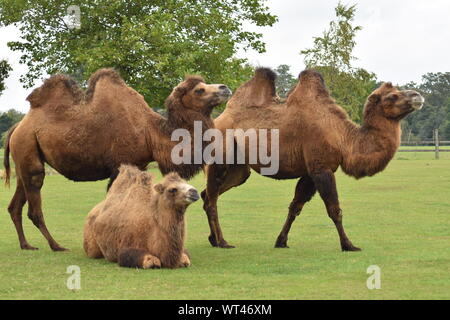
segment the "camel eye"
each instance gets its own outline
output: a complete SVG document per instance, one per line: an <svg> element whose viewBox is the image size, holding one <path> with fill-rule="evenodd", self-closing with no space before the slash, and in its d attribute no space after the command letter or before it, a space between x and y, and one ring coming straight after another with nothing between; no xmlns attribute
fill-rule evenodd
<svg viewBox="0 0 450 320"><path fill-rule="evenodd" d="M388 94L387 99L391 101L395 101L398 100L399 96L397 94L393 93L389 95Z"/></svg>
<svg viewBox="0 0 450 320"><path fill-rule="evenodd" d="M200 89L195 90L195 93L199 95L203 94L205 91L206 90L202 88Z"/></svg>
<svg viewBox="0 0 450 320"><path fill-rule="evenodd" d="M177 188L172 188L168 190L170 192L168 193L174 194L178 191Z"/></svg>

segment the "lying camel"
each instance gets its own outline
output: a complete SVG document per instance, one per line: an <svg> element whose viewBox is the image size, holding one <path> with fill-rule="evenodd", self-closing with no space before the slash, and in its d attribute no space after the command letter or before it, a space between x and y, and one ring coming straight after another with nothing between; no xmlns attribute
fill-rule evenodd
<svg viewBox="0 0 450 320"><path fill-rule="evenodd" d="M149 162L156 161L163 174L174 171L178 172L185 179L192 178L201 168L203 163L196 163L175 165L171 159L171 150L178 143L171 140L171 134L175 129L184 128L190 132L194 132L194 122L199 120L204 130L213 127L213 121L210 116L213 108L229 98L231 91L223 84L206 84L200 76L189 76L174 89L166 101L168 116L164 118L149 107L141 95L127 85L113 69L102 69L90 76L88 89L84 92L70 77L63 75L55 75L46 80L42 86L34 90L27 98L31 106L30 111L7 135L4 160L6 175L5 183L9 184L10 170L9 155L10 151L16 165L17 181L16 190L8 209L18 235L21 249L36 250L26 240L22 225L22 208L28 200L28 216L47 240L52 250L57 251L66 250L55 241L47 229L42 212L40 191L44 182L46 163L70 180L77 181L92 181L110 178L109 186L117 175L120 164L125 163L134 165L144 170ZM192 142L191 150L195 147Z"/></svg>
<svg viewBox="0 0 450 320"><path fill-rule="evenodd" d="M151 174L128 165L122 165L119 170L119 175L108 192L105 200L94 207L88 215L84 231L84 249L89 258L104 258L112 262L118 262L120 266L142 268L146 269L163 267L168 268L186 267L190 265L190 259L184 247L185 233L185 212L188 206L199 199L196 189L181 179L177 173L171 173L165 176L162 182L153 186Z"/></svg>
<svg viewBox="0 0 450 320"><path fill-rule="evenodd" d="M343 216L339 203L334 172L341 166L343 172L358 179L367 176L371 176L384 170L399 146L401 133L400 121L410 113L423 107L424 99L418 92L410 90L399 91L390 83L385 83L369 96L364 108L364 119L362 125L357 125L350 120L347 114L331 97L320 74L312 70L307 70L300 73L298 83L284 102L280 103L275 93L275 72L266 68L259 68L252 79L240 87L229 101L224 112L214 121L215 127L223 132L227 129L279 129L279 171L267 177L275 179L299 179L286 221L274 247L282 248L287 247L288 234L294 220L300 213L303 207L318 191L325 205L329 216L337 227L342 251L356 251L360 249L352 244L345 233L342 221ZM264 166L261 162L249 164L247 152L247 163L238 165L234 164L228 165L212 164L207 167L207 187L202 196L211 231L209 238L211 245L226 248L232 247L223 237L218 218L217 203L219 195L236 186L243 184L250 175L250 168L259 173ZM266 143L270 150L271 143Z"/></svg>

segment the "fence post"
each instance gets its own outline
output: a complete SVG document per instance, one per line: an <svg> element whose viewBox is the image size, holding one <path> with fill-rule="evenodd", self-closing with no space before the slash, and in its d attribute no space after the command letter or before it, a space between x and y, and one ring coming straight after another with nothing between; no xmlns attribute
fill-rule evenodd
<svg viewBox="0 0 450 320"><path fill-rule="evenodd" d="M438 129L435 129L434 132L435 148L435 159L439 159L439 142Z"/></svg>

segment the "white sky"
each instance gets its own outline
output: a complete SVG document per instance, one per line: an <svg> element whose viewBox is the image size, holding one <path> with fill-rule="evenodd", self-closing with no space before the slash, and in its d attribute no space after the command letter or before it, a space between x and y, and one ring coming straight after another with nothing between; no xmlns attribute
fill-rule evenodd
<svg viewBox="0 0 450 320"><path fill-rule="evenodd" d="M365 0L363 1L343 1L343 3L358 3L355 24L363 26L363 30L358 33L354 55L360 59L354 64L375 73L379 80L402 84L412 81L420 81L422 75L428 72L450 72L450 0ZM240 55L249 59L252 64L261 66L276 67L281 64L291 65L291 71L295 76L304 68L303 59L299 54L300 50L312 47L313 36L320 36L334 17L334 9L338 0L267 0L272 13L278 15L279 21L271 28L250 27L250 29L262 32L267 52L262 54L254 52L241 52ZM0 59L5 58L12 64L14 70L6 82L7 88L0 97L0 112L12 108L26 112L29 104L24 100L30 91L22 88L19 77L26 72L27 67L18 63L20 54L11 51L6 47L6 42L18 39L19 32L12 27L0 28Z"/></svg>

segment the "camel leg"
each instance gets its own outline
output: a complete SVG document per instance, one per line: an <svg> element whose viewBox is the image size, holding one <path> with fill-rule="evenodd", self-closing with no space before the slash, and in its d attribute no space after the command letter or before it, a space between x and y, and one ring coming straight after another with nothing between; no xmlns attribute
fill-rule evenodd
<svg viewBox="0 0 450 320"><path fill-rule="evenodd" d="M334 173L330 170L329 170L316 174L311 175L315 185L320 194L322 199L324 202L329 216L333 221L339 234L342 251L360 251L361 249L354 246L345 233L342 221L343 216L339 204L337 191L335 178Z"/></svg>
<svg viewBox="0 0 450 320"><path fill-rule="evenodd" d="M42 209L41 196L40 191L42 187L45 175L44 164L40 163L39 167L35 168L31 166L27 168L26 172L22 172L21 176L22 178L28 204L28 216L35 226L39 229L42 234L47 240L50 247L53 251L63 251L67 250L59 245L53 238L47 228L44 219Z"/></svg>
<svg viewBox="0 0 450 320"><path fill-rule="evenodd" d="M288 215L286 219L285 223L276 241L275 248L288 248L287 244L288 236L291 226L295 219L300 214L302 209L306 202L310 201L315 194L316 190L314 183L309 176L303 176L298 182L296 186L294 198L290 204L289 209Z"/></svg>
<svg viewBox="0 0 450 320"><path fill-rule="evenodd" d="M250 175L250 168L245 165L236 165L230 166L213 164L215 165L209 165L207 171L207 187L201 194L204 203L203 207L207 215L211 233L209 237L209 240L212 246L223 248L234 248L234 246L228 244L224 238L220 227L217 209L217 203L219 195L225 192L231 188L243 184Z"/></svg>
<svg viewBox="0 0 450 320"><path fill-rule="evenodd" d="M104 257L102 252L95 238L95 235L90 225L86 224L84 232L84 236L83 247L86 254L89 258L98 259L102 258Z"/></svg>
<svg viewBox="0 0 450 320"><path fill-rule="evenodd" d="M22 219L22 211L23 207L26 202L26 197L24 189L22 182L18 176L17 181L16 190L12 199L8 207L8 210L17 232L21 249L28 250L36 250L38 249L30 245L27 241L23 230Z"/></svg>
<svg viewBox="0 0 450 320"><path fill-rule="evenodd" d="M151 268L161 268L161 262L159 258L150 254L146 250L131 248L126 248L128 249L123 249L119 252L118 263L121 267L138 268L148 269Z"/></svg>

